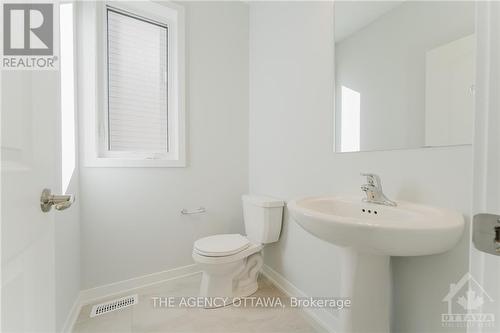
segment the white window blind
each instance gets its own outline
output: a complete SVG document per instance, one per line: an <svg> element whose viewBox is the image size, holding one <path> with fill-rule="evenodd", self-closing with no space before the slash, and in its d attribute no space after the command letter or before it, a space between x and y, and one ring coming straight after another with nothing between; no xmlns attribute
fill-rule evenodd
<svg viewBox="0 0 500 333"><path fill-rule="evenodd" d="M163 153L168 152L168 133L167 100L168 94L167 77L167 29L165 25L126 13L107 8L108 88L108 109L107 118L108 151L119 151Z"/></svg>

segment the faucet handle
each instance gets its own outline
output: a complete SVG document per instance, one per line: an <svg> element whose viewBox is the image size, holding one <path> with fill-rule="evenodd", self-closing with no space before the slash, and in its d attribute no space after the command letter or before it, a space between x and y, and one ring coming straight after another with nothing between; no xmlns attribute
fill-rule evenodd
<svg viewBox="0 0 500 333"><path fill-rule="evenodd" d="M380 178L377 174L369 173L362 173L359 175L366 177L367 179L368 184L375 186L379 186L380 188L381 184Z"/></svg>

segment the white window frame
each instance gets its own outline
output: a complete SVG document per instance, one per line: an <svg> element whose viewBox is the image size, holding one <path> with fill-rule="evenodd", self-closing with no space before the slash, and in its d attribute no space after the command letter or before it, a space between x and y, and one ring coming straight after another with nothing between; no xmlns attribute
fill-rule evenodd
<svg viewBox="0 0 500 333"><path fill-rule="evenodd" d="M168 2L160 4L148 0L137 2L111 1L96 2L95 20L96 26L95 49L97 56L94 66L96 71L95 76L97 91L95 91L96 104L95 113L90 112L85 123L85 166L98 167L186 167L185 112L185 21L184 10L182 6ZM107 65L108 61L107 48L107 7L167 25L168 40L167 44L168 50L168 115L168 151L163 153L108 151L108 107L107 84L108 74ZM81 50L85 54L90 54L87 50ZM87 47L85 41L82 47Z"/></svg>

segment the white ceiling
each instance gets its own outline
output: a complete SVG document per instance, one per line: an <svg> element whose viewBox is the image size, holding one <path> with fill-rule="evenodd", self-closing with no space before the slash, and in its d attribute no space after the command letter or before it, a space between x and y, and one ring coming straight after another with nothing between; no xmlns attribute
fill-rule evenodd
<svg viewBox="0 0 500 333"><path fill-rule="evenodd" d="M400 0L398 1L335 1L335 41L339 42L345 38L368 25L399 5L406 0Z"/></svg>

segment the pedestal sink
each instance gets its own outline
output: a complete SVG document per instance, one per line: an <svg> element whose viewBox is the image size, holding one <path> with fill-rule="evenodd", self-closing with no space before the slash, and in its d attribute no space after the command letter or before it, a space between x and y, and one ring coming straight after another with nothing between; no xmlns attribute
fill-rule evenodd
<svg viewBox="0 0 500 333"><path fill-rule="evenodd" d="M294 200L286 204L293 219L307 231L319 238L344 248L344 262L340 264L343 296L352 299L352 308L343 314L343 332L367 333L378 332L388 333L390 329L390 295L391 285L389 260L391 256L417 256L441 253L453 248L461 237L464 229L464 220L462 215L453 211L422 205L399 201L395 207L374 204L363 202L359 197L336 196L332 197L313 197Z"/></svg>

